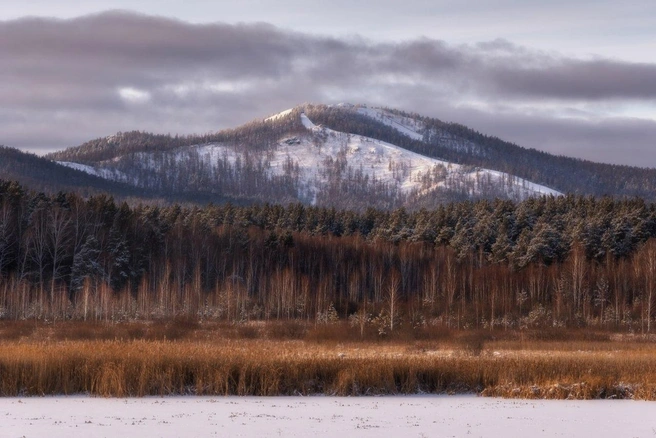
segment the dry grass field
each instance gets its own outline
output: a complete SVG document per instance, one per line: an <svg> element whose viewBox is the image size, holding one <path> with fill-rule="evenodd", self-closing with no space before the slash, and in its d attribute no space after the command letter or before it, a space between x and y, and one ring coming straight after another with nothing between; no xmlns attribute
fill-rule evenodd
<svg viewBox="0 0 656 438"><path fill-rule="evenodd" d="M572 399L617 398L656 399L656 343L644 336L570 330L530 332L459 332L439 331L382 339L373 337L362 339L346 325L319 326L296 323L273 323L253 325L224 325L177 320L168 322L112 324L70 322L53 325L25 321L0 324L0 396L68 394L83 393L110 397L178 394L213 395L299 395L316 394L351 395L473 392L489 396Z"/></svg>

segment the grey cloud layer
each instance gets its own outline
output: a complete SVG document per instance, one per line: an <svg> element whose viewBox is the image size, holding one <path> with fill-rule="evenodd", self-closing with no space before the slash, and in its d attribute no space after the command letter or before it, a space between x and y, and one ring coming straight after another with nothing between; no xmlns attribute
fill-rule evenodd
<svg viewBox="0 0 656 438"><path fill-rule="evenodd" d="M460 109L470 101L489 109L474 120L495 120L490 110L498 102L537 103L546 101L564 103L618 101L650 103L656 102L656 65L615 62L611 60L578 60L532 51L502 41L455 47L440 41L423 39L395 44L377 43L360 39L339 39L288 32L266 24L230 25L225 24L195 25L169 19L114 12L68 20L28 19L0 22L0 130L6 135L0 142L21 147L55 148L73 145L92 137L130 128L165 132L204 132L240 123L303 102L361 101L425 111L445 119L463 113ZM494 134L522 140L528 146L554 149L553 145L529 135L511 135L514 129L520 134L527 118L518 113L516 125ZM654 122L643 122L638 129L648 128L653 129ZM538 119L552 126L557 120ZM569 121L563 132L572 132ZM575 134L568 141L577 142Z"/></svg>

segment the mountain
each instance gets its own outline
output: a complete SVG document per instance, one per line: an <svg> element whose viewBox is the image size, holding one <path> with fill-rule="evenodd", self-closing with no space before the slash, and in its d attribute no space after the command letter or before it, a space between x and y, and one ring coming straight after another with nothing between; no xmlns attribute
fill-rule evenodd
<svg viewBox="0 0 656 438"><path fill-rule="evenodd" d="M527 149L474 131L463 126L392 109L341 104L337 105L303 105L237 128L203 136L176 137L138 132L120 133L46 156L59 164L95 177L169 197L196 200L219 200L227 197L244 202L295 202L360 210L370 207L391 209L403 206L410 208L431 207L450 201L499 198L519 200L534 196L568 193L587 195L640 196L648 200L656 200L656 170L595 163Z"/></svg>
<svg viewBox="0 0 656 438"><path fill-rule="evenodd" d="M356 105L349 114L338 108L320 109L309 114L314 121L336 129L361 135L383 137L406 149L428 156L468 165L493 169L517 176L552 188L561 192L580 195L611 196L629 198L636 196L656 201L656 169L598 163L564 156L557 156L533 149L524 148L497 138L484 135L457 123L446 123L439 120L392 109L368 108ZM406 125L411 124L414 132L422 135L421 139L397 135L402 131L397 124L390 120L400 120ZM370 122L377 112L384 127Z"/></svg>
<svg viewBox="0 0 656 438"><path fill-rule="evenodd" d="M17 181L23 185L34 190L52 193L60 191L74 191L84 195L89 195L105 193L113 195L119 198L140 197L151 195L144 190L134 186L99 177L59 164L48 159L5 146L0 146L0 179Z"/></svg>
<svg viewBox="0 0 656 438"><path fill-rule="evenodd" d="M236 198L216 195L209 197L204 197L200 195L194 199L189 199L183 196L164 193L96 175L92 172L77 169L75 165L63 165L46 158L12 148L0 145L0 181L17 181L24 187L35 191L53 194L59 192L74 192L83 196L100 195L109 195L120 201L131 201L140 202L146 200L167 203L174 202L178 203L201 202L230 202L237 205L243 205L249 202Z"/></svg>

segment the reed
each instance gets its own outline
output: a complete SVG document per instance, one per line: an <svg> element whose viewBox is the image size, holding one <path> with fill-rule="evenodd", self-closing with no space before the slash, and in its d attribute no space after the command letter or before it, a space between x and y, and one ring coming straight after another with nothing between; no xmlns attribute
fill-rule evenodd
<svg viewBox="0 0 656 438"><path fill-rule="evenodd" d="M62 341L62 332L74 330L63 323L61 328L23 327L22 336L4 337L0 347L0 396L72 394L81 393L112 397L181 394L212 395L270 395L319 394L348 395L473 392L493 396L532 398L619 398L656 399L656 347L647 342L635 342L622 339L559 341L512 338L501 339L486 337L479 339L471 333L432 340L376 342L349 341L341 342L298 339L300 329L295 326L287 340L281 327L251 327L257 336L239 337L239 331L228 332L216 327L206 333L196 327L190 327L176 340L149 338L148 331L166 333L166 326L122 327L123 333L141 333L147 336L107 339L102 326L88 326L102 334L101 338L85 339L71 336ZM0 334L8 331L0 327Z"/></svg>

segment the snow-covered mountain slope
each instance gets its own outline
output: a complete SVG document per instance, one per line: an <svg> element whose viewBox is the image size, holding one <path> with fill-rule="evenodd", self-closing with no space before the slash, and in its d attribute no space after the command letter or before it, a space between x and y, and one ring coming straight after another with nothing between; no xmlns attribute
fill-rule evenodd
<svg viewBox="0 0 656 438"><path fill-rule="evenodd" d="M397 185L405 192L419 190L424 192L446 184L447 178L456 176L465 181L503 185L505 191L512 197L523 198L542 195L563 195L555 190L502 172L477 168L471 169L467 167L445 161L427 157L385 142L366 137L347 134L317 126L303 113L301 116L304 126L313 132L326 135L333 140L325 142L329 149L318 152L327 156L336 157L346 150L348 165L356 169L361 169L370 176L390 184ZM390 114L378 109L359 108L358 111L370 117L378 119L414 139L421 139L420 126L407 119ZM421 183L428 176L440 171L444 173L444 180L427 187ZM303 160L311 163L311 160Z"/></svg>
<svg viewBox="0 0 656 438"><path fill-rule="evenodd" d="M403 205L422 205L422 201L445 193L458 194L459 198L500 197L518 200L541 195L561 195L557 190L498 171L457 164L419 154L390 143L369 137L335 130L315 124L302 110L290 109L265 119L262 123L275 124L292 117L300 117L303 129L259 146L237 142L219 142L182 147L166 151L132 153L89 165L67 162L59 163L101 177L153 189L187 191L199 190L226 191L231 195L260 197L273 201L300 201L313 204L339 204L347 198L351 200L345 205L351 207L356 202L364 203L374 199L386 206ZM393 128L410 139L421 141L426 129L420 121L381 109L360 107L350 108L359 114Z"/></svg>
<svg viewBox="0 0 656 438"><path fill-rule="evenodd" d="M62 161L58 161L57 163L64 166L87 173L88 174L100 177L101 178L122 182L129 182L130 178L122 172L115 169L108 168L102 167L95 167L79 163Z"/></svg>
<svg viewBox="0 0 656 438"><path fill-rule="evenodd" d="M422 123L413 118L400 116L379 108L358 107L357 112L364 115L381 122L392 127L403 134L415 140L423 140L423 131L425 128Z"/></svg>

